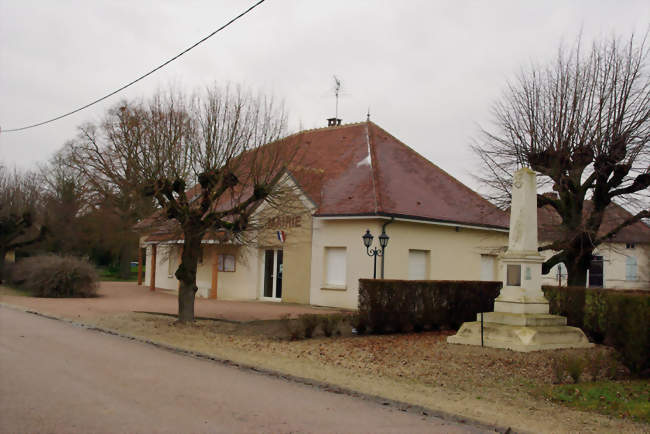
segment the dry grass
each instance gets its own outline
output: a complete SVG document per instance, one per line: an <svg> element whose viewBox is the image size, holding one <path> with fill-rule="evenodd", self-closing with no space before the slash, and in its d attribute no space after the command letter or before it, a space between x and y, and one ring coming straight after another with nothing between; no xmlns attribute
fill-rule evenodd
<svg viewBox="0 0 650 434"><path fill-rule="evenodd" d="M125 314L94 319L94 324L124 333L246 364L335 384L358 391L466 416L501 426L511 426L517 430L540 432L608 432L612 431L639 432L647 431L647 426L567 409L550 402L544 395L553 381L553 361L558 357L570 356L591 357L594 351L601 352L600 358L614 363L610 349L601 346L594 350L564 350L530 353L526 354L486 348L452 345L446 343L447 332L431 332L416 334L369 336L344 336L337 338L319 337L307 340L290 341L285 337L286 331L280 321L260 321L244 324L229 323L218 321L199 321L190 325L175 324L171 317L143 314ZM619 375L624 375L624 368L618 365Z"/></svg>

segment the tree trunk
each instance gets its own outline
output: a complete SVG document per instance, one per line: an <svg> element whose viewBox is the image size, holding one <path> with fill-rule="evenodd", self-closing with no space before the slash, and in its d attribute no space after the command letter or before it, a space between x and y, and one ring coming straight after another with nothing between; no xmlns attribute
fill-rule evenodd
<svg viewBox="0 0 650 434"><path fill-rule="evenodd" d="M4 249L0 249L0 284L4 283L3 282L4 275L5 259L5 255L6 253Z"/></svg>
<svg viewBox="0 0 650 434"><path fill-rule="evenodd" d="M587 287L587 274L591 261L591 251L586 256L583 251L581 255L576 253L574 257L571 253L568 253L569 258L573 256L574 260L569 262L565 265L567 269L567 285L572 286Z"/></svg>
<svg viewBox="0 0 650 434"><path fill-rule="evenodd" d="M196 283L197 266L200 255L202 233L193 231L185 231L185 239L181 259L181 263L175 274L180 283L178 299L178 322L185 323L194 321L194 309L195 295L198 289Z"/></svg>
<svg viewBox="0 0 650 434"><path fill-rule="evenodd" d="M181 280L180 282L178 300L178 322L183 323L194 322L194 310L195 296L197 288L195 284L189 284Z"/></svg>
<svg viewBox="0 0 650 434"><path fill-rule="evenodd" d="M119 256L119 274L120 278L124 279L128 279L131 274L130 259L131 259L130 254L130 246L126 243L121 246Z"/></svg>

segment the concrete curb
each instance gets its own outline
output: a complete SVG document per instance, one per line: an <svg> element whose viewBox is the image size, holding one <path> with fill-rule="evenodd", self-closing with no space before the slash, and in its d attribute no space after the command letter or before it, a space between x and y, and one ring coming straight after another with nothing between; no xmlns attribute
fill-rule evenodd
<svg viewBox="0 0 650 434"><path fill-rule="evenodd" d="M40 317L48 319L67 323L73 326L145 344L178 354L209 361L275 378L316 388L330 393L341 394L391 407L401 411L428 417L434 417L455 423L471 425L487 431L506 434L525 433L525 431L515 431L508 427L504 427L486 423L479 420L404 402L385 398L378 395L373 395L360 392L345 387L304 377L296 376L252 365L245 364L199 352L189 350L134 336L124 334L108 329L87 324L64 318L54 316L26 308L0 302L0 307L20 311Z"/></svg>

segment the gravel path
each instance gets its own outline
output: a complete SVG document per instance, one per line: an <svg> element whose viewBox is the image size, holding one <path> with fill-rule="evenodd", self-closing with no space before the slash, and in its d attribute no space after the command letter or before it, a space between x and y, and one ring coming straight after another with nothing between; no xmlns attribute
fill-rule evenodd
<svg viewBox="0 0 650 434"><path fill-rule="evenodd" d="M10 290L0 294L0 301L13 305L17 305L55 316L70 318L91 318L100 315L106 315L137 311L153 312L171 314L176 314L178 310L178 302L177 295L169 291L157 290L153 292L145 285L140 286L131 282L100 282L98 298L74 298L60 299L25 297L17 295L8 295ZM255 301L234 301L197 298L195 302L195 316L200 317L215 318L242 321L277 319L286 314L297 315L305 313L331 313L337 310L325 308L318 309L307 305L303 305Z"/></svg>

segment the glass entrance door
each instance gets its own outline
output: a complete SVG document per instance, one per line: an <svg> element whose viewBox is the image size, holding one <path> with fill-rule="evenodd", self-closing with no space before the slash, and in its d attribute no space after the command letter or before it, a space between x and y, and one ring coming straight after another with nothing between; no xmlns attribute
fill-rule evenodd
<svg viewBox="0 0 650 434"><path fill-rule="evenodd" d="M264 269L263 290L262 294L264 298L281 299L282 295L283 260L283 250L266 249L264 256Z"/></svg>

